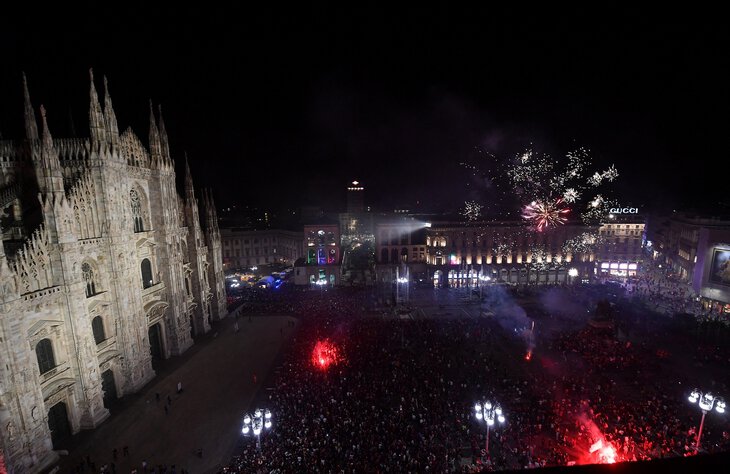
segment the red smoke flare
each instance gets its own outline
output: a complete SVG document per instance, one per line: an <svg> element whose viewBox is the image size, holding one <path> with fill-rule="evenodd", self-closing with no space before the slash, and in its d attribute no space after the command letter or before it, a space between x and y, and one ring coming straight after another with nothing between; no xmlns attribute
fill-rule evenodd
<svg viewBox="0 0 730 474"><path fill-rule="evenodd" d="M312 353L312 364L316 367L322 370L327 370L329 366L335 364L339 361L339 357L337 348L327 340L322 341L317 341Z"/></svg>

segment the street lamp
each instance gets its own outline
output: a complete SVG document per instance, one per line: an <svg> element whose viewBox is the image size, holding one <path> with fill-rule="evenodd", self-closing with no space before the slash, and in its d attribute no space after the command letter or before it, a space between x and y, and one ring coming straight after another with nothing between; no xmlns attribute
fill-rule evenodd
<svg viewBox="0 0 730 474"><path fill-rule="evenodd" d="M402 284L406 285L406 294L405 301L407 304L408 300L408 289L409 291L408 285L409 281L408 278L404 277L400 277L396 279L397 283L397 296L396 298L397 302L401 302L400 291L400 285Z"/></svg>
<svg viewBox="0 0 730 474"><path fill-rule="evenodd" d="M315 284L320 287L320 296L323 297L323 289L324 287L327 283L326 279L320 279L316 281Z"/></svg>
<svg viewBox="0 0 730 474"><path fill-rule="evenodd" d="M261 449L260 440L260 435L264 429L271 429L272 425L272 415L269 409L264 410L257 408L252 416L246 413L243 418L242 434L247 435L251 433L257 437L257 449Z"/></svg>
<svg viewBox="0 0 730 474"><path fill-rule="evenodd" d="M479 279L480 287L480 301L482 298L482 289L485 283L491 280L490 279L490 278L491 277L480 274L478 278Z"/></svg>
<svg viewBox="0 0 730 474"><path fill-rule="evenodd" d="M693 404L698 403L699 406L703 414L700 425L696 441L696 447L695 454L699 451L700 442L704 424L705 416L709 411L712 411L713 406L718 413L725 413L726 404L723 398L715 396L709 392L703 394L702 392L695 388L688 397L688 400Z"/></svg>
<svg viewBox="0 0 730 474"><path fill-rule="evenodd" d="M485 447L487 456L489 456L489 435L491 426L495 425L495 420L501 424L505 422L505 418L502 410L499 404L493 404L489 401L485 401L482 403L476 403L474 407L477 420L486 422L487 426L486 447Z"/></svg>
<svg viewBox="0 0 730 474"><path fill-rule="evenodd" d="M579 274L579 273L578 269L573 267L568 270L568 276L571 278L570 283L572 283L576 280L575 279Z"/></svg>

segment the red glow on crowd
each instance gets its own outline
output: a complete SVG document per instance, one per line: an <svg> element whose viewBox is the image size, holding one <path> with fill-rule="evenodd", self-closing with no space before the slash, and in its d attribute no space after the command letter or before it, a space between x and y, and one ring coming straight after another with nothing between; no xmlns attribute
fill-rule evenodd
<svg viewBox="0 0 730 474"><path fill-rule="evenodd" d="M312 364L325 371L329 366L338 362L339 358L337 348L327 340L323 341L317 341L312 353Z"/></svg>
<svg viewBox="0 0 730 474"><path fill-rule="evenodd" d="M617 460L617 454L616 450L613 445L609 443L605 443L604 439L599 439L589 448L589 453L596 455L596 462L602 464L614 464Z"/></svg>

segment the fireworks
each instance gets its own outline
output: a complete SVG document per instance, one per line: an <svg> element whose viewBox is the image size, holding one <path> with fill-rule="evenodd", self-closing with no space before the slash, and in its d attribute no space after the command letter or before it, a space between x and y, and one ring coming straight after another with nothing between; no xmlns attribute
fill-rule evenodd
<svg viewBox="0 0 730 474"><path fill-rule="evenodd" d="M573 203L577 201L580 197L580 193L575 189L573 188L569 188L564 191L563 196L564 201L568 203Z"/></svg>
<svg viewBox="0 0 730 474"><path fill-rule="evenodd" d="M613 182L619 175L617 169L612 165L602 170L591 171L592 162L589 150L581 147L568 153L562 157L554 158L547 154L537 152L530 148L518 154L511 160L499 160L490 154L486 163L489 172L483 174L489 177L490 189L502 193L495 200L517 196L518 200L522 202L521 210L524 217L529 220L538 219L532 230L543 231L562 222L563 213L555 213L563 210L566 204L580 209L585 206L587 210L580 216L591 221L606 215L605 204L610 201L599 194L590 193L591 189L599 188L603 189L607 183ZM482 208L476 207L482 201L469 201L463 214L470 220L483 215ZM478 176L478 167L462 164L468 168L473 176ZM500 186L499 182L504 182L505 186ZM595 197L591 200L591 194Z"/></svg>
<svg viewBox="0 0 730 474"><path fill-rule="evenodd" d="M600 186L605 178L609 182L613 182L618 176L618 172L612 164L607 170L600 173L596 171L588 180L588 184L591 186Z"/></svg>
<svg viewBox="0 0 730 474"><path fill-rule="evenodd" d="M529 265L533 268L537 270L546 270L550 267L550 263L554 258L548 250L544 245L537 244L529 245L528 251L530 258Z"/></svg>
<svg viewBox="0 0 730 474"><path fill-rule="evenodd" d="M514 244L511 242L503 242L496 244L492 251L494 255L502 258L506 258L511 255L514 249Z"/></svg>
<svg viewBox="0 0 730 474"><path fill-rule="evenodd" d="M478 220L481 216L481 212L484 207L478 203L474 201L466 201L463 213L464 216L467 220L472 221Z"/></svg>
<svg viewBox="0 0 730 474"><path fill-rule="evenodd" d="M554 201L534 201L525 207L522 215L523 219L528 220L539 233L549 228L564 224L567 220L566 215L570 210L563 206L563 199L561 198Z"/></svg>
<svg viewBox="0 0 730 474"><path fill-rule="evenodd" d="M570 253L574 255L581 254L587 254L596 253L598 246L602 244L604 239L596 233L592 232L585 232L565 241L562 247L562 251L567 254Z"/></svg>
<svg viewBox="0 0 730 474"><path fill-rule="evenodd" d="M337 363L340 359L339 352L335 346L325 339L324 341L317 341L317 342L312 352L311 361L314 366L322 370L327 370L329 366Z"/></svg>

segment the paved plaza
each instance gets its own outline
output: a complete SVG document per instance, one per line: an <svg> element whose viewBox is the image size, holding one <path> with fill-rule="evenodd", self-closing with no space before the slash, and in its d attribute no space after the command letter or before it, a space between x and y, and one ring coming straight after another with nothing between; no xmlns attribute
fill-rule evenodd
<svg viewBox="0 0 730 474"><path fill-rule="evenodd" d="M127 473L135 469L142 473L143 460L148 466L175 465L178 473L183 468L192 473L213 472L232 455L238 443L243 442L240 432L242 415L249 409L259 389L263 387L283 344L293 334L295 318L284 316L247 316L237 319L240 329L237 334L233 329L234 318L230 316L216 324L211 332L203 337L186 353L163 362L156 378L136 394L126 397L112 411L110 418L95 430L82 432L74 436L68 455L61 458L59 473L72 473L86 455L95 465L97 473L104 464L115 463L116 472ZM178 381L182 384L182 394L176 394ZM129 455L124 457L123 446L128 446ZM117 459L113 459L113 450L117 449ZM197 452L202 448L202 458Z"/></svg>

